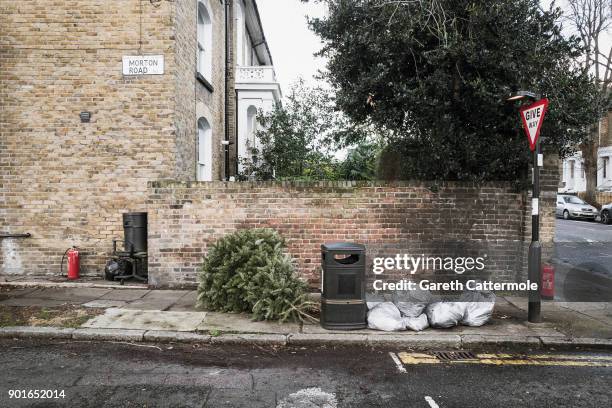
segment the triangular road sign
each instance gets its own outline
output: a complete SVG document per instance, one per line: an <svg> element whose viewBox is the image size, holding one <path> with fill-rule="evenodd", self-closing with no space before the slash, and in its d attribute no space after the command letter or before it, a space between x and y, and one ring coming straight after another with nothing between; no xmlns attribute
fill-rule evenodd
<svg viewBox="0 0 612 408"><path fill-rule="evenodd" d="M530 105L521 108L520 113L525 132L529 140L530 150L534 150L539 136L544 117L548 107L548 99L544 98Z"/></svg>

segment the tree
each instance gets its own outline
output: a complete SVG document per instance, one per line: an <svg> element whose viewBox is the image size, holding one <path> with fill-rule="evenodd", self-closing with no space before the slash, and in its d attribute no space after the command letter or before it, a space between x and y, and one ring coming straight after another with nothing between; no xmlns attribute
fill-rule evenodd
<svg viewBox="0 0 612 408"><path fill-rule="evenodd" d="M320 53L328 58L326 77L336 92L336 104L355 123L371 123L385 134L389 149L398 150L410 165L402 165L406 172L403 177L426 179L489 180L495 179L514 180L525 174L529 154L515 107L505 103L506 96L515 90L527 89L544 94L552 100L542 132L547 145L563 151L586 138L588 125L597 119L598 109L592 105L596 90L588 75L573 63L582 51L577 37L563 37L559 23L561 9L541 10L537 0L458 0L450 2L437 0L325 0L329 8L326 18L312 19L309 26L323 39L324 46Z"/></svg>
<svg viewBox="0 0 612 408"><path fill-rule="evenodd" d="M612 26L612 3L608 0L568 0L569 10L567 18L570 24L577 32L583 46L582 65L584 72L593 74L593 80L599 92L595 105L600 106L600 115L598 120L607 112L609 105L610 86L612 82L612 46L609 50L601 49L601 36ZM581 142L580 147L586 179L586 201L596 203L596 195L598 164L599 132L598 123L593 123L588 137Z"/></svg>
<svg viewBox="0 0 612 408"><path fill-rule="evenodd" d="M269 113L260 112L257 118L262 127L256 134L258 141L257 146L249 146L250 157L240 158L242 166L241 179L255 178L260 180L279 179L320 180L333 180L343 178L343 173L335 153L349 142L364 140L366 136L366 128L353 125L344 114L336 109L332 94L322 85L308 86L300 79L291 89L283 104L275 106Z"/></svg>
<svg viewBox="0 0 612 408"><path fill-rule="evenodd" d="M377 178L377 169L378 161L382 148L382 144L378 142L371 142L365 141L360 143L355 147L349 150L345 159L340 165L340 171L343 179L350 180L373 180Z"/></svg>

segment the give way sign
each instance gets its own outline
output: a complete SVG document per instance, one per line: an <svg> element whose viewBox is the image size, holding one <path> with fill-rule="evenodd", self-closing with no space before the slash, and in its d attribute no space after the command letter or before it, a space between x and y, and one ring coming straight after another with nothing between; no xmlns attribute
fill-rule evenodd
<svg viewBox="0 0 612 408"><path fill-rule="evenodd" d="M544 98L530 105L521 108L520 113L526 135L528 136L531 152L535 149L536 144L539 137L540 131L548 105L548 99Z"/></svg>

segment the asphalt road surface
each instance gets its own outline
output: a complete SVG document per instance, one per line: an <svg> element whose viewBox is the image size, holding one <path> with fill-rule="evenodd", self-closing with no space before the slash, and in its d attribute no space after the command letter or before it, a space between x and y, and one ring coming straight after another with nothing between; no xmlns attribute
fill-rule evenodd
<svg viewBox="0 0 612 408"><path fill-rule="evenodd" d="M558 361L551 365L537 359L552 357L531 355L501 363L489 359L490 364L441 363L437 364L397 363L402 350L390 350L397 358L392 358L389 350L362 348L278 348L199 345L167 345L79 342L59 342L23 340L0 340L0 392L0 406L5 407L246 407L299 408L374 407L397 408L416 407L430 408L441 407L608 407L612 396L612 354L590 353L553 355ZM9 390L37 390L42 389L63 390L66 398L53 400L8 399ZM413 353L406 353L402 360L410 360Z"/></svg>
<svg viewBox="0 0 612 408"><path fill-rule="evenodd" d="M612 224L606 225L598 222L590 221L557 219L556 226L555 242L586 243L609 243L608 247L612 249Z"/></svg>
<svg viewBox="0 0 612 408"><path fill-rule="evenodd" d="M612 225L606 225L590 221L569 220L557 219L555 241L555 257L554 262L556 267L555 286L556 300L587 302L598 301L612 302Z"/></svg>

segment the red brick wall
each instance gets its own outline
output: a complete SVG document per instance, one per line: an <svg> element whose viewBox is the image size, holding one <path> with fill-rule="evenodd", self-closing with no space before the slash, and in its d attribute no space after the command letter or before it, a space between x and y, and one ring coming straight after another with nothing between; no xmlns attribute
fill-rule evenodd
<svg viewBox="0 0 612 408"><path fill-rule="evenodd" d="M149 183L148 209L149 213L149 268L151 284L163 286L193 284L209 244L237 228L270 227L280 232L287 240L289 252L297 261L299 271L313 286L319 284L320 246L324 242L353 241L365 244L368 249L368 265L374 256L392 256L399 253L435 255L476 253L488 255L487 266L489 275L500 281L515 280L521 273L526 217L530 212L526 195L514 191L510 185L497 183L481 186L465 183L445 183L435 190L428 188L427 183L407 183L379 184L347 182L294 183L207 183L160 181ZM543 241L551 240L551 229L543 229ZM550 213L546 214L544 222L549 222Z"/></svg>

